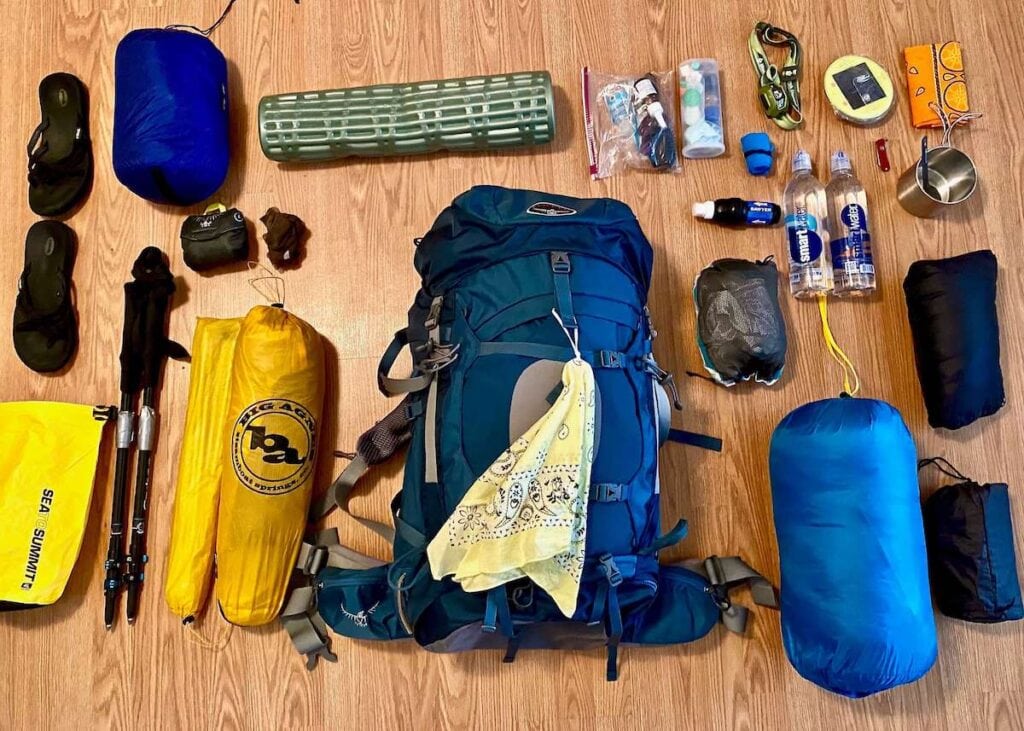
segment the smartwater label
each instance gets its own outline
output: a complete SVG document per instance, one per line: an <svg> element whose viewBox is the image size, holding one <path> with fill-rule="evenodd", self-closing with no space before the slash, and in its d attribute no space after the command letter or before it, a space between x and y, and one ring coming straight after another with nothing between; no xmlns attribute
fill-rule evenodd
<svg viewBox="0 0 1024 731"><path fill-rule="evenodd" d="M840 214L840 217L845 235L838 238L831 242L833 269L854 273L869 274L874 272L866 212L859 204L853 203L844 207Z"/></svg>
<svg viewBox="0 0 1024 731"><path fill-rule="evenodd" d="M816 218L804 210L798 210L797 212L786 217L786 223L791 262L805 264L816 261L821 257L823 250L822 240L818 232L818 223Z"/></svg>

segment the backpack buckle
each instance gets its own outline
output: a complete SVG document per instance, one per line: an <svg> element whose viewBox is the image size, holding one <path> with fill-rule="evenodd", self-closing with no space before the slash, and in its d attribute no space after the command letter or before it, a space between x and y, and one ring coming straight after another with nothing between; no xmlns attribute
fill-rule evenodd
<svg viewBox="0 0 1024 731"><path fill-rule="evenodd" d="M599 365L603 368L614 368L612 369L622 368L622 353L617 351L601 350L599 353Z"/></svg>
<svg viewBox="0 0 1024 731"><path fill-rule="evenodd" d="M604 554L599 559L602 570L605 574L611 587L616 587L622 584L623 578L621 573L611 554Z"/></svg>
<svg viewBox="0 0 1024 731"><path fill-rule="evenodd" d="M410 401L404 405L404 415L408 423L416 419L424 413L424 407L421 401Z"/></svg>
<svg viewBox="0 0 1024 731"><path fill-rule="evenodd" d="M529 582L512 588L509 599L512 605L519 610L525 610L532 606L534 599L533 583Z"/></svg>
<svg viewBox="0 0 1024 731"><path fill-rule="evenodd" d="M715 556L711 556L704 561L704 569L710 585L709 592L716 606L723 612L727 611L732 607L732 603L728 593L728 588L724 581L724 572L719 557Z"/></svg>
<svg viewBox="0 0 1024 731"><path fill-rule="evenodd" d="M568 252L551 252L550 257L552 272L556 274L567 274L571 273L571 266Z"/></svg>
<svg viewBox="0 0 1024 731"><path fill-rule="evenodd" d="M625 485L618 483L596 483L591 486L590 499L596 502L617 502L624 500Z"/></svg>
<svg viewBox="0 0 1024 731"><path fill-rule="evenodd" d="M443 303L443 297L437 296L432 300L428 315L424 323L424 327L429 331L433 330L437 327L439 320Z"/></svg>
<svg viewBox="0 0 1024 731"><path fill-rule="evenodd" d="M302 570L304 575L314 576L326 565L328 554L328 550L325 546L313 546L308 553L303 564Z"/></svg>

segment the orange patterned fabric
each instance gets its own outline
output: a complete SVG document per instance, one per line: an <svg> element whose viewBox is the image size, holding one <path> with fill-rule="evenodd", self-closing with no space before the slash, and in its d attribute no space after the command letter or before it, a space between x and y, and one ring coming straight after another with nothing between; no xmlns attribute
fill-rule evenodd
<svg viewBox="0 0 1024 731"><path fill-rule="evenodd" d="M905 48L904 52L912 121L915 128L943 128L943 115L948 125L969 112L969 107L961 46L958 42L952 41L939 44L923 45Z"/></svg>

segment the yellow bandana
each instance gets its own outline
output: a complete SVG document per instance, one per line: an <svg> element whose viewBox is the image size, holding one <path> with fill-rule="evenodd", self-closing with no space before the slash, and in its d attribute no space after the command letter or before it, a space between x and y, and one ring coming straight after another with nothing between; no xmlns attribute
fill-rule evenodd
<svg viewBox="0 0 1024 731"><path fill-rule="evenodd" d="M584 559L587 508L594 448L595 385L592 367L579 357L565 364L562 374L563 389L551 409L508 449L475 481L426 551L435 580L450 574L468 592L484 591L527 576L552 597L564 615L570 618L575 611Z"/></svg>

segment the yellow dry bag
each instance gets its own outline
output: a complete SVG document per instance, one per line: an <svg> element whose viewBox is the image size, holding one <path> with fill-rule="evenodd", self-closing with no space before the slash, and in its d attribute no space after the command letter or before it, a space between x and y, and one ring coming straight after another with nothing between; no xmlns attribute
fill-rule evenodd
<svg viewBox="0 0 1024 731"><path fill-rule="evenodd" d="M83 405L45 402L0 403L0 515L4 524L0 534L0 609L15 609L52 604L62 595L79 554L86 526L104 424L110 415L105 410Z"/></svg>

